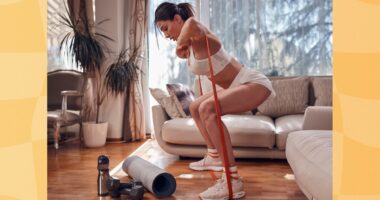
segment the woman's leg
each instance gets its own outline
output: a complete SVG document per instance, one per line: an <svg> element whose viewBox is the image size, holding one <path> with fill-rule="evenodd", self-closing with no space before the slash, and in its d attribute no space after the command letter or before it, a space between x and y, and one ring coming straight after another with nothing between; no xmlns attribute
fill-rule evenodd
<svg viewBox="0 0 380 200"><path fill-rule="evenodd" d="M200 97L190 104L190 111L193 119L200 132L204 139L206 144L207 144L207 153L204 158L198 161L189 164L189 168L194 170L201 171L205 170L222 171L223 169L223 164L220 158L220 156L211 139L199 115L199 107L201 103L212 95L212 93L208 93Z"/></svg>
<svg viewBox="0 0 380 200"><path fill-rule="evenodd" d="M208 149L215 149L215 145L213 144L207 131L205 127L200 118L199 113L199 108L200 104L211 96L212 96L212 92L210 93L204 94L204 95L199 97L194 101L191 103L189 109L192 117L197 127L204 139Z"/></svg>
<svg viewBox="0 0 380 200"><path fill-rule="evenodd" d="M253 83L250 83L242 85L233 88L224 90L218 93L218 99L220 103L221 111L221 115L244 112L257 107L268 98L270 94L270 90L261 85ZM200 117L213 143L216 147L219 153L224 156L221 141L220 131L216 119L216 114L214 104L214 97L212 96L202 102L199 108ZM225 126L222 121L223 127L228 159L230 165L228 169L231 176L232 194L234 199L243 197L245 194L242 179L239 177L232 149L230 136ZM228 190L225 175L216 184L200 194L199 195L200 199L224 199L228 197Z"/></svg>
<svg viewBox="0 0 380 200"><path fill-rule="evenodd" d="M262 103L268 98L270 94L270 90L263 86L255 83L248 83L232 88L223 90L218 93L218 99L220 103L221 111L221 115L230 114L244 112L252 109L258 107ZM215 146L219 153L222 154L222 149L220 131L216 119L216 113L215 109L214 96L209 96L206 100L202 101L201 105L199 107L199 115L202 122L205 126L205 128L210 137L211 141ZM229 133L222 121L223 126L227 152L230 166L235 166L235 161L232 149L231 141Z"/></svg>

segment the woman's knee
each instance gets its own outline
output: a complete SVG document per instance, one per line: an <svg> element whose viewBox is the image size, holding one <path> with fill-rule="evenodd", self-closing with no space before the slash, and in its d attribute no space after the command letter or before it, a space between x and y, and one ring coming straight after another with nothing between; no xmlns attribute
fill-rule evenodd
<svg viewBox="0 0 380 200"><path fill-rule="evenodd" d="M199 103L195 102L191 102L189 108L191 115L193 118L199 118Z"/></svg>
<svg viewBox="0 0 380 200"><path fill-rule="evenodd" d="M206 101L202 103L201 103L199 107L199 115L202 121L207 124L207 123L211 121L215 121L216 114L215 111L214 103L211 101Z"/></svg>

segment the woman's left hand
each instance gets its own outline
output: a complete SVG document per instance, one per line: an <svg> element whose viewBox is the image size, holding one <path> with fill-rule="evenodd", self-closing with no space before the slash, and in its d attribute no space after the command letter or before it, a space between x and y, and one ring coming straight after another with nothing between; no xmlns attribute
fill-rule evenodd
<svg viewBox="0 0 380 200"><path fill-rule="evenodd" d="M176 51L177 56L181 58L188 58L190 53L189 50L190 46L190 42L186 42L186 43L179 44L179 43L177 44Z"/></svg>

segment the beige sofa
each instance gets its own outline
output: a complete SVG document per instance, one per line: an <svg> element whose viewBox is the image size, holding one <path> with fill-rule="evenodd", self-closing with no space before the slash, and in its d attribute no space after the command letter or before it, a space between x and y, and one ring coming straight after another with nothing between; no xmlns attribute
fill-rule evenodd
<svg viewBox="0 0 380 200"><path fill-rule="evenodd" d="M283 105L287 101L276 101L280 110L286 108L280 112L288 112L288 114L279 116L274 113L271 117L261 113L253 115L225 115L222 119L230 133L235 156L238 158L259 158L286 159L285 151L288 134L302 129L306 107L318 105L324 106L327 101L331 103L331 86L332 76L314 76L312 77L301 77L307 79L307 85L306 89L290 84L284 84L280 81L291 82L296 78L293 77L271 78L278 96L289 94L283 91L293 91L295 95L307 94L304 107L295 109L297 111L293 113L287 108L292 106ZM154 129L154 136L162 149L168 153L185 157L203 157L206 151L206 148L202 137L191 118L180 118L170 119L161 105L154 105L152 109ZM269 110L273 108L275 104L264 106L263 110Z"/></svg>
<svg viewBox="0 0 380 200"><path fill-rule="evenodd" d="M300 188L310 200L327 200L332 199L332 107L309 107L305 113L305 118L302 129L301 131L296 131L289 134L286 146L286 155L288 162L292 169L296 179L296 181Z"/></svg>

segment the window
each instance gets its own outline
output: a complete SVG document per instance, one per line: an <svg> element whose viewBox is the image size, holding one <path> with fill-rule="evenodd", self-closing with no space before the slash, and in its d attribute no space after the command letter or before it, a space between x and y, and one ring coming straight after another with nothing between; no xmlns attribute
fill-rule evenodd
<svg viewBox="0 0 380 200"><path fill-rule="evenodd" d="M210 12L205 14L208 18L211 30L217 34L223 43L225 49L233 55L237 57L240 62L249 67L254 68L268 75L277 76L320 75L332 75L332 69L331 59L332 45L332 0L206 0L202 0L202 10Z"/></svg>
<svg viewBox="0 0 380 200"><path fill-rule="evenodd" d="M149 77L149 83L150 87L161 88L166 90L166 83L182 83L191 87L194 81L194 76L188 70L186 64L186 60L178 58L175 53L176 43L165 38L158 29L156 30L154 23L154 13L159 4L160 4L168 0L152 0L151 2L149 14L150 15L148 29L149 27L148 40L148 48ZM177 3L186 2L191 4L195 7L195 0L173 0L167 2Z"/></svg>
<svg viewBox="0 0 380 200"><path fill-rule="evenodd" d="M201 22L210 28L221 40L226 50L246 66L256 69L267 75L276 76L321 75L332 75L332 0L201 0L187 1L198 8L194 9L199 11ZM149 86L154 87L165 88L165 83L182 83L192 87L194 76L188 71L185 60L175 57L175 43L163 38L157 29L157 38L153 22L155 8L165 0L151 0L148 43L149 53ZM173 3L185 2L178 0L174 0Z"/></svg>
<svg viewBox="0 0 380 200"><path fill-rule="evenodd" d="M82 70L74 65L71 61L72 59L68 57L66 53L62 53L59 49L60 43L64 35L70 30L65 26L60 23L61 19L59 14L65 14L65 4L64 6L65 1L59 0L49 0L48 3L48 33L47 41L48 47L48 72L60 69L71 69L79 71Z"/></svg>

